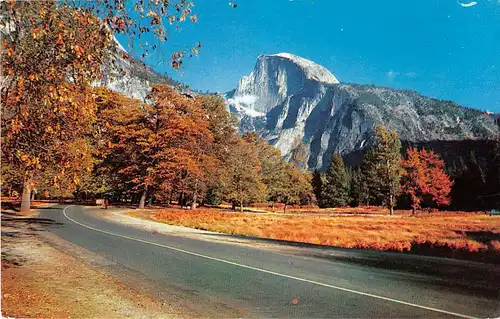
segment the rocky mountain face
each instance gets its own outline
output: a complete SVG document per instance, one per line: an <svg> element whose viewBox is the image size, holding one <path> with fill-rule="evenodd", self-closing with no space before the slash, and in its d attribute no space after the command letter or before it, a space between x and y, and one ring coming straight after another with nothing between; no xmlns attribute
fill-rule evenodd
<svg viewBox="0 0 500 319"><path fill-rule="evenodd" d="M309 168L323 169L329 164L332 153L337 152L347 157L352 153L358 153L370 145L373 131L376 125L383 125L398 132L403 141L414 142L447 141L474 139L489 139L499 134L499 129L491 115L481 111L463 107L452 102L428 98L413 91L401 90L364 85L340 83L328 70L318 64L291 54L284 53L273 55L263 55L259 57L253 71L240 80L236 89L226 94L230 111L236 113L240 119L240 131L256 131L281 151L283 156L289 159L298 147L306 148L308 155L307 163Z"/></svg>
<svg viewBox="0 0 500 319"><path fill-rule="evenodd" d="M159 73L153 70L142 62L132 57L128 53L119 43L116 39L117 47L112 57L103 67L103 80L96 85L101 85L129 97L144 101L149 93L153 84L160 83L164 83L172 85L179 85L179 83L166 76Z"/></svg>

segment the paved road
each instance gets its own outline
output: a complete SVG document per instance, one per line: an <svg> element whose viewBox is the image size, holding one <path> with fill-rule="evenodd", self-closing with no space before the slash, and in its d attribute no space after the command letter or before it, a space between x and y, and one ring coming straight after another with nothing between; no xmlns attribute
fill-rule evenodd
<svg viewBox="0 0 500 319"><path fill-rule="evenodd" d="M304 247L289 251L269 250L172 235L159 234L103 220L89 213L83 208L76 206L41 209L41 216L61 223L48 229L60 237L118 263L122 266L139 272L157 284L189 291L197 298L215 300L221 304L238 308L244 317L355 318L412 318L416 317L435 318L447 317L482 318L500 316L499 281L498 270L491 265L436 258L354 251L331 249L330 257L314 254L315 248Z"/></svg>

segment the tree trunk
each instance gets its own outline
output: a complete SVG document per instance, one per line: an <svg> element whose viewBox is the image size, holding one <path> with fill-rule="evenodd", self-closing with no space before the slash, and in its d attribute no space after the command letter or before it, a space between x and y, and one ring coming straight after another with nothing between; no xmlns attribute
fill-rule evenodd
<svg viewBox="0 0 500 319"><path fill-rule="evenodd" d="M393 215L394 213L394 208L393 197L395 197L391 194L390 196L389 194L389 205L390 215Z"/></svg>
<svg viewBox="0 0 500 319"><path fill-rule="evenodd" d="M285 201L284 206L284 213L286 213L287 204Z"/></svg>
<svg viewBox="0 0 500 319"><path fill-rule="evenodd" d="M146 198L147 194L147 186L145 186L139 202L139 207L137 208L142 209L146 208L145 207Z"/></svg>
<svg viewBox="0 0 500 319"><path fill-rule="evenodd" d="M232 205L232 211L236 211L236 204L233 200Z"/></svg>
<svg viewBox="0 0 500 319"><path fill-rule="evenodd" d="M31 192L31 201L33 202L35 199L35 192L33 189Z"/></svg>
<svg viewBox="0 0 500 319"><path fill-rule="evenodd" d="M179 197L178 204L179 205L180 205L182 209L184 206L184 194L185 193L181 192Z"/></svg>
<svg viewBox="0 0 500 319"><path fill-rule="evenodd" d="M152 193L148 200L148 206L152 206L153 202L153 198Z"/></svg>
<svg viewBox="0 0 500 319"><path fill-rule="evenodd" d="M170 191L169 195L169 199L168 200L167 205L171 205L173 198L173 191Z"/></svg>
<svg viewBox="0 0 500 319"><path fill-rule="evenodd" d="M197 207L197 195L196 190L193 195L193 202L192 200L191 210L195 210Z"/></svg>
<svg viewBox="0 0 500 319"><path fill-rule="evenodd" d="M28 213L30 212L31 200L31 186L33 175L32 173L28 173L25 178L25 180L23 184L23 189L21 203L21 208L20 212L23 213Z"/></svg>
<svg viewBox="0 0 500 319"><path fill-rule="evenodd" d="M243 201L240 201L240 212L243 213L244 212L243 205Z"/></svg>

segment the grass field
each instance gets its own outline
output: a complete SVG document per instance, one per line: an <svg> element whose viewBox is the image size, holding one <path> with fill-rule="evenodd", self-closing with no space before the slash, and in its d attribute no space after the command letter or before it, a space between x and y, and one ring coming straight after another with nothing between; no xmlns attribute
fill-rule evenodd
<svg viewBox="0 0 500 319"><path fill-rule="evenodd" d="M400 251L469 259L495 261L500 262L500 217L483 214L450 213L434 214L424 214L413 216L341 216L337 217L321 216L291 216L264 214L227 213L212 209L194 211L182 210L163 210L156 212L154 219L161 222L223 233L243 235L315 244L340 247L368 249L383 251Z"/></svg>

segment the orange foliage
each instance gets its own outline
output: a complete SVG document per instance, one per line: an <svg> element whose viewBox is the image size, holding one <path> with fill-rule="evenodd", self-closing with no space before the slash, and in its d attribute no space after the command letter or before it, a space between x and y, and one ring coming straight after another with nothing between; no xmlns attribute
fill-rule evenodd
<svg viewBox="0 0 500 319"><path fill-rule="evenodd" d="M402 180L403 190L411 197L413 211L420 209L422 200L424 196L430 196L435 204L440 205L448 205L450 201L448 196L451 191L452 182L449 177L445 172L444 163L434 151L418 150L414 148L410 148L407 152L407 158L402 160L401 164L404 169Z"/></svg>
<svg viewBox="0 0 500 319"><path fill-rule="evenodd" d="M165 223L231 234L235 234L340 247L370 249L385 251L417 251L422 248L434 250L438 249L450 252L478 252L493 251L498 253L500 244L492 238L484 241L477 241L466 233L471 232L500 233L500 218L476 214L451 214L447 216L425 215L398 217L366 216L344 216L340 217L318 216L293 216L262 214L228 213L213 209L201 209L194 212L182 210L163 210L156 213L154 219Z"/></svg>

